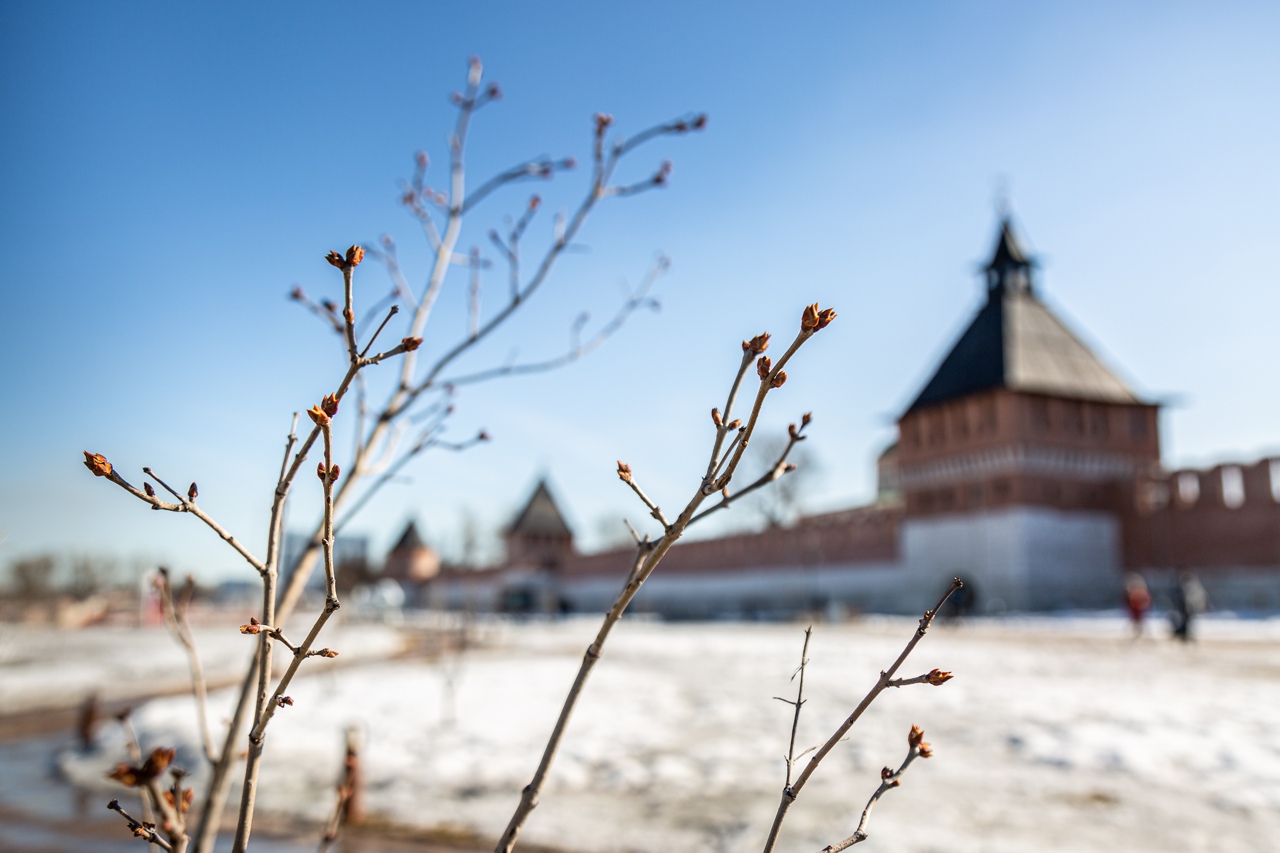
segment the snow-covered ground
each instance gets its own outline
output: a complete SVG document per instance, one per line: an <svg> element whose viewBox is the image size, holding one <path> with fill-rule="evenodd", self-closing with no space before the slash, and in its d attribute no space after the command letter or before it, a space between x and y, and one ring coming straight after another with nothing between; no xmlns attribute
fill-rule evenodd
<svg viewBox="0 0 1280 853"><path fill-rule="evenodd" d="M940 688L921 685L886 692L820 769L791 810L779 849L809 852L850 834L883 765L901 762L912 722L923 727L936 755L913 765L901 788L888 793L873 813L868 844L881 849L924 851L1271 851L1280 837L1280 620L1207 619L1192 646L1175 645L1157 622L1149 639L1133 643L1119 615L974 620L959 626L936 625L904 666L904 676L942 667L957 677ZM803 625L624 623L617 628L590 682L525 839L583 851L758 850L779 799L791 708L771 697L793 696ZM364 737L368 808L398 823L499 833L531 773L583 651L595 632L595 620L489 626L486 646L449 661L457 693L451 709L442 664L409 658L326 670L322 661L291 691L296 704L278 713L269 732L260 809L321 818L331 806L346 725L357 724ZM915 619L877 617L814 628L798 749L824 741L912 635ZM155 700L134 712L144 745L181 741L189 765L197 763L191 702L175 697ZM66 753L62 765L87 783L97 783L110 756L79 757ZM226 714L233 697L225 690L212 697L216 715ZM11 684L0 665L0 695L8 701Z"/></svg>
<svg viewBox="0 0 1280 853"><path fill-rule="evenodd" d="M161 625L140 628L104 627L70 630L0 623L0 715L76 706L92 693L107 702L140 696L189 690L190 674L187 655ZM239 679L254 650L256 637L241 635L232 622L223 627L197 626L192 630L205 674L211 685ZM396 629L381 625L350 626L334 620L323 635L322 644L341 645L343 662L386 658L404 648L404 638ZM286 629L286 636L300 641L309 626L302 621Z"/></svg>

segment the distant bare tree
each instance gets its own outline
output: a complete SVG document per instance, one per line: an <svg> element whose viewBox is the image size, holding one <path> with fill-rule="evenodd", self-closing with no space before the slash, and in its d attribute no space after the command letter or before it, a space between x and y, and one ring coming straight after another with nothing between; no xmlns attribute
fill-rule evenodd
<svg viewBox="0 0 1280 853"><path fill-rule="evenodd" d="M22 598L34 600L48 597L52 593L55 559L47 554L13 561L10 568L16 595Z"/></svg>

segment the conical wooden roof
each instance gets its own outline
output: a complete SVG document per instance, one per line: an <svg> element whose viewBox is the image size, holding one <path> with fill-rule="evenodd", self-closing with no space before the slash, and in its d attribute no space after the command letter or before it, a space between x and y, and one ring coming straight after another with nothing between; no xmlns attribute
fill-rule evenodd
<svg viewBox="0 0 1280 853"><path fill-rule="evenodd" d="M1131 389L1036 296L1030 277L1032 264L1004 219L991 260L985 267L988 277L988 299L906 411L910 412L982 391L999 388L1078 399L1120 403L1141 402Z"/></svg>
<svg viewBox="0 0 1280 853"><path fill-rule="evenodd" d="M568 536L573 535L551 495L545 480L541 480L537 485L529 500L508 529L508 533L533 533L541 535Z"/></svg>

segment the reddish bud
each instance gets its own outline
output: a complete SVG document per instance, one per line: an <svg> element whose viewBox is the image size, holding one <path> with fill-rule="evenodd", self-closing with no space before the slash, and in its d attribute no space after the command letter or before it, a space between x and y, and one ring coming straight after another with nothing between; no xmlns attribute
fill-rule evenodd
<svg viewBox="0 0 1280 853"><path fill-rule="evenodd" d="M144 482L144 491L148 497L155 497L155 491L153 487L148 483Z"/></svg>
<svg viewBox="0 0 1280 853"><path fill-rule="evenodd" d="M316 425L323 426L330 424L330 418L318 404L307 410L307 414Z"/></svg>
<svg viewBox="0 0 1280 853"><path fill-rule="evenodd" d="M815 332L826 327L836 316L834 309L819 309L818 302L806 307L803 312L801 326L802 331Z"/></svg>
<svg viewBox="0 0 1280 853"><path fill-rule="evenodd" d="M932 754L931 745L923 740L923 731L917 726L914 723L908 736L908 743L911 748L918 751L921 758L929 758Z"/></svg>
<svg viewBox="0 0 1280 853"><path fill-rule="evenodd" d="M573 157L568 157L561 161L562 167L567 170L571 170L577 167L577 160Z"/></svg>
<svg viewBox="0 0 1280 853"><path fill-rule="evenodd" d="M802 415L801 424L802 428L808 425L812 421L812 417L811 413L807 412Z"/></svg>
<svg viewBox="0 0 1280 853"><path fill-rule="evenodd" d="M535 195L530 198L528 207L530 211L536 211L541 206L541 196Z"/></svg>
<svg viewBox="0 0 1280 853"><path fill-rule="evenodd" d="M320 405L325 414L331 417L335 416L339 407L339 402L335 395L329 394L323 397Z"/></svg>
<svg viewBox="0 0 1280 853"><path fill-rule="evenodd" d="M113 469L111 464L102 454L96 454L84 451L85 460L83 464L96 476L109 476Z"/></svg>
<svg viewBox="0 0 1280 853"><path fill-rule="evenodd" d="M784 384L787 378L787 375L785 371L778 371L771 381L771 388L779 388Z"/></svg>
<svg viewBox="0 0 1280 853"><path fill-rule="evenodd" d="M194 789L188 788L182 791L181 802L177 807L181 814L186 814L189 810L194 798ZM171 807L175 806L173 792L168 790L163 792L164 799L168 802Z"/></svg>
<svg viewBox="0 0 1280 853"><path fill-rule="evenodd" d="M887 780L893 776L894 772L891 768L886 766L882 768L880 775L882 780Z"/></svg>
<svg viewBox="0 0 1280 853"><path fill-rule="evenodd" d="M736 419L726 424L726 429L731 431L736 430L740 428L742 423L741 419Z"/></svg>
<svg viewBox="0 0 1280 853"><path fill-rule="evenodd" d="M339 465L335 463L331 468L330 473L330 481L335 482L339 479L340 473L340 469Z"/></svg>
<svg viewBox="0 0 1280 853"><path fill-rule="evenodd" d="M597 135L602 135L608 127L615 121L611 115L603 113L596 113L594 117Z"/></svg>
<svg viewBox="0 0 1280 853"><path fill-rule="evenodd" d="M788 433L789 437L793 440L800 440L799 432L795 424L788 424Z"/></svg>
<svg viewBox="0 0 1280 853"><path fill-rule="evenodd" d="M628 464L618 461L617 464L617 474L622 481L630 484L633 482L632 473L632 469Z"/></svg>
<svg viewBox="0 0 1280 853"><path fill-rule="evenodd" d="M323 482L326 476L326 465L322 462L317 463L317 477Z"/></svg>
<svg viewBox="0 0 1280 853"><path fill-rule="evenodd" d="M723 424L723 418L717 407L711 410L711 415L713 422L717 427L721 427Z"/></svg>
<svg viewBox="0 0 1280 853"><path fill-rule="evenodd" d="M487 432L483 430L478 433L477 438L478 441L486 442L490 440L490 436Z"/></svg>
<svg viewBox="0 0 1280 853"><path fill-rule="evenodd" d="M695 117L692 123L692 128L695 130L701 130L705 129L707 122L707 115L703 112Z"/></svg>
<svg viewBox="0 0 1280 853"><path fill-rule="evenodd" d="M198 494L198 490L196 482L192 482L189 486L187 494L188 500L193 501L197 498Z"/></svg>
<svg viewBox="0 0 1280 853"><path fill-rule="evenodd" d="M342 316L348 325L354 325L355 319L353 310L349 307L343 309Z"/></svg>
<svg viewBox="0 0 1280 853"><path fill-rule="evenodd" d="M277 701L279 707L292 706L294 702L291 697L287 696L281 696Z"/></svg>
<svg viewBox="0 0 1280 853"><path fill-rule="evenodd" d="M742 345L744 352L750 352L757 355L762 354L768 347L768 343L771 336L767 333L763 333L754 337L748 341L743 341Z"/></svg>
<svg viewBox="0 0 1280 853"><path fill-rule="evenodd" d="M771 371L772 366L770 358L762 355L757 361L756 363L758 375L762 380L766 379Z"/></svg>
<svg viewBox="0 0 1280 853"><path fill-rule="evenodd" d="M343 267L345 261L343 256L336 251L330 251L325 255L325 260L333 266L340 269Z"/></svg>
<svg viewBox="0 0 1280 853"><path fill-rule="evenodd" d="M406 337L402 339L401 343L406 352L411 352L419 348L423 341L422 337Z"/></svg>
<svg viewBox="0 0 1280 853"><path fill-rule="evenodd" d="M325 299L320 302L323 309L332 314L337 313L337 305L331 300Z"/></svg>
<svg viewBox="0 0 1280 853"><path fill-rule="evenodd" d="M424 151L418 151L415 155L415 163L419 169L424 170L428 168L429 164L429 155Z"/></svg>
<svg viewBox="0 0 1280 853"><path fill-rule="evenodd" d="M339 653L326 647L316 652L316 655L322 657L331 659L337 657Z"/></svg>
<svg viewBox="0 0 1280 853"><path fill-rule="evenodd" d="M345 259L346 264L352 267L358 266L362 262L364 255L364 248L358 245L353 245L346 250Z"/></svg>
<svg viewBox="0 0 1280 853"><path fill-rule="evenodd" d="M388 234L383 234L380 238L380 242L385 249L389 251L393 251L395 247L394 239Z"/></svg>
<svg viewBox="0 0 1280 853"><path fill-rule="evenodd" d="M934 686L939 686L954 677L952 673L947 671L942 671L935 668L927 674L928 683Z"/></svg>
<svg viewBox="0 0 1280 853"><path fill-rule="evenodd" d="M118 764L115 769L108 773L107 777L116 780L129 787L140 787L146 785L161 775L169 766L176 756L176 750L171 748L156 748L148 757L141 767L124 763Z"/></svg>
<svg viewBox="0 0 1280 853"><path fill-rule="evenodd" d="M497 83L493 83L488 87L487 94L490 99L497 100L502 98L502 92Z"/></svg>
<svg viewBox="0 0 1280 853"><path fill-rule="evenodd" d="M304 301L306 297L305 292L300 285L295 285L290 292L290 299L297 301Z"/></svg>
<svg viewBox="0 0 1280 853"><path fill-rule="evenodd" d="M672 165L671 161L664 161L657 172L652 179L653 185L660 186L665 184L672 171Z"/></svg>

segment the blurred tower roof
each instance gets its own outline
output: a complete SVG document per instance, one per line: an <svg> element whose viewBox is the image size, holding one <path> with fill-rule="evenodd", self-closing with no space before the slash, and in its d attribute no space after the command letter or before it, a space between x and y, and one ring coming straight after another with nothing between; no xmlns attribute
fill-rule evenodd
<svg viewBox="0 0 1280 853"><path fill-rule="evenodd" d="M508 529L508 534L534 534L571 537L572 533L550 493L545 480L540 480L529 500Z"/></svg>
<svg viewBox="0 0 1280 853"><path fill-rule="evenodd" d="M425 548L426 546L417 530L414 522L410 521L395 545L391 548L391 552L405 551L415 549Z"/></svg>
<svg viewBox="0 0 1280 853"><path fill-rule="evenodd" d="M1129 403L1142 402L1035 294L1033 279L1034 261L1026 255L1014 234L1009 216L1003 218L991 258L984 268L987 281L987 300L912 404L908 412L981 391L997 388L1104 402Z"/></svg>

